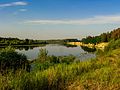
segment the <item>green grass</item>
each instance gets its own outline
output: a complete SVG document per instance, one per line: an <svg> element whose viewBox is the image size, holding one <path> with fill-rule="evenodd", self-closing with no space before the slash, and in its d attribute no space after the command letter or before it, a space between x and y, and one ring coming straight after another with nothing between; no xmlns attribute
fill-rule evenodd
<svg viewBox="0 0 120 90"><path fill-rule="evenodd" d="M111 54L108 54L102 57L99 57L96 59L91 60L83 62L76 62L69 64L64 63L60 63L55 65L52 65L47 68L43 70L38 70L32 71L29 73L23 70L23 71L21 70L17 72L14 74L10 73L5 76L0 76L1 79L0 80L1 84L0 89L9 90L9 89L18 90L48 90L46 89L54 90L58 90L63 89L61 90L70 89L76 89L78 88L82 90L104 90L104 89L111 90L119 90L120 84L120 59L118 58L120 53L120 49L119 49L111 51Z"/></svg>
<svg viewBox="0 0 120 90"><path fill-rule="evenodd" d="M117 48L110 50L107 52L102 53L102 55L98 55L96 59L92 59L87 61L81 62L75 62L75 58L73 56L63 57L48 56L46 52L43 50L44 53L39 54L38 58L34 64L34 68L31 72L27 72L24 70L19 70L14 74L10 72L8 74L4 75L0 75L0 90L120 90L120 49L118 46ZM56 59L57 61L57 62L55 61ZM67 63L70 62L72 63Z"/></svg>

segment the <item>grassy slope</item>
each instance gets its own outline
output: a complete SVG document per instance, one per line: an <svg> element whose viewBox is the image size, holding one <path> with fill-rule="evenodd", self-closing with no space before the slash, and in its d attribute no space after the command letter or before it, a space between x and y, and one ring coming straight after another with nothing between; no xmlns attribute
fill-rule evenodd
<svg viewBox="0 0 120 90"><path fill-rule="evenodd" d="M84 62L80 62L69 64L57 64L43 70L37 70L30 73L28 73L24 71L18 71L18 73L14 75L10 73L5 76L0 75L0 90L7 90L11 89L18 90L48 90L46 89L53 90L62 90L66 89L71 90L120 90L120 49L116 49L109 52L109 53L98 56L96 59L90 60Z"/></svg>
<svg viewBox="0 0 120 90"><path fill-rule="evenodd" d="M76 80L69 88L69 89L80 90L78 89L85 90L83 89L98 90L120 90L120 49L117 49L113 50L105 55L104 53L98 57L97 58L97 59L91 61L87 61L92 64L91 65L92 69L91 69L87 72L82 74L80 78L80 80Z"/></svg>

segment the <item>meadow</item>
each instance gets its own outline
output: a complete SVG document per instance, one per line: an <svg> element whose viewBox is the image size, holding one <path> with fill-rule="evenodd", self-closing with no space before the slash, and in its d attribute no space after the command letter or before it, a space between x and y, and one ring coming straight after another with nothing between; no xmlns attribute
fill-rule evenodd
<svg viewBox="0 0 120 90"><path fill-rule="evenodd" d="M119 38L118 40L114 40L110 42L108 46L106 47L104 51L97 50L97 56L95 59L91 59L86 61L79 61L73 56L72 55L68 56L63 56L59 57L53 56L49 56L47 51L45 49L41 49L37 59L34 62L30 63L31 67L30 71L27 71L25 67L24 68L22 67L19 68L14 70L14 68L10 68L7 72L0 74L0 90L106 90L119 90L120 88L120 45L119 47L120 42ZM2 52L1 51L0 55L1 57ZM14 52L16 51L12 51L12 53ZM8 52L10 50L9 48ZM5 51L4 49L3 52Z"/></svg>

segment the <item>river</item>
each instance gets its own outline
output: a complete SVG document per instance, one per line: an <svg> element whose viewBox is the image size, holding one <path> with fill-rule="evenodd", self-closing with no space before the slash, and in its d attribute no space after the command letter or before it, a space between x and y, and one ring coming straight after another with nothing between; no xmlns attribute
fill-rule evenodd
<svg viewBox="0 0 120 90"><path fill-rule="evenodd" d="M92 58L95 58L96 57L95 53L91 52L89 52L90 50L88 49L89 51L86 51L87 50L82 47L82 49L80 46L72 47L67 47L63 45L53 44L47 44L47 45L36 47L28 47L20 48L16 49L17 52L25 54L27 56L28 60L32 60L38 57L39 50L42 48L47 50L48 51L48 55L63 56L73 55L80 59L80 60L84 60Z"/></svg>

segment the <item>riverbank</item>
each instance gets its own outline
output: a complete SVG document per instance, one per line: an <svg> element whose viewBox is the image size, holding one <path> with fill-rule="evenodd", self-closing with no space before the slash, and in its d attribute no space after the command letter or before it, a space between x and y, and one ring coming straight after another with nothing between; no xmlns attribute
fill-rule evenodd
<svg viewBox="0 0 120 90"><path fill-rule="evenodd" d="M109 44L106 42L101 43L94 45L96 44L92 44L88 43L90 44L85 44L82 42L68 42L67 44L80 46L84 46L90 48L94 48L104 50L104 48Z"/></svg>
<svg viewBox="0 0 120 90"><path fill-rule="evenodd" d="M120 66L120 59L119 61L120 48L116 49L106 53L106 52L101 53L96 59L92 59L87 61L81 62L76 61L78 62L73 61L76 59L72 56L66 57L60 57L60 60L58 57L50 56L46 56L46 54L41 54L37 61L35 62L34 63L35 68L31 72L27 72L23 70L19 70L15 72L17 73L9 73L5 75L1 75L0 73L0 90L35 90L33 89L40 90L99 90L119 90L120 88Z"/></svg>
<svg viewBox="0 0 120 90"><path fill-rule="evenodd" d="M72 55L68 56L59 56L61 57L55 56L49 56L46 50L45 49L41 49L37 59L32 63L31 63L34 68L31 69L30 72L26 71L23 67L23 69L17 69L14 73L9 70L9 73L6 72L3 76L3 74L0 74L0 90L35 90L33 89L40 90L120 90L120 39L115 41L113 40L111 41L104 51L98 50L96 58L83 61L75 60L77 59L73 56ZM10 54L10 56L14 54L11 53L11 51L5 55L3 55L7 52L5 50L5 53L1 54L1 60L5 58L6 57L6 60L5 62L10 60L13 61L14 59L14 57L8 58L8 56L7 57L5 56ZM19 59L22 60L24 59ZM17 67L12 67L15 68Z"/></svg>

